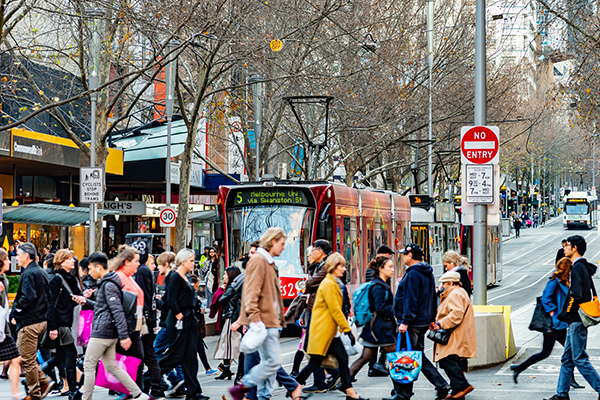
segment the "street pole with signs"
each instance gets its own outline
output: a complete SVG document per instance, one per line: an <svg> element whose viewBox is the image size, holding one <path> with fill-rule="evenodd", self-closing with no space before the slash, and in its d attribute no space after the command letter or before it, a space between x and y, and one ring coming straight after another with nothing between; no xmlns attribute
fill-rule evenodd
<svg viewBox="0 0 600 400"><path fill-rule="evenodd" d="M174 93L177 64L177 55L175 49L179 46L179 42L173 40L166 46L169 53L168 57L168 61L165 68L166 109L167 123L167 152L165 164L166 188L166 206L170 208L171 202L171 131L174 103ZM171 225L166 226L165 243L165 247L166 251L170 251L171 241Z"/></svg>
<svg viewBox="0 0 600 400"><path fill-rule="evenodd" d="M260 176L260 139L262 131L262 102L264 87L264 80L262 76L256 75L251 77L253 89L254 114L255 124L256 155L256 170L255 179L258 183Z"/></svg>
<svg viewBox="0 0 600 400"><path fill-rule="evenodd" d="M89 42L89 89L92 90L98 89L99 79L98 69L99 65L99 58L101 41L99 29L104 12L99 9L90 9L85 11L88 18L88 22L91 32L91 38ZM90 94L91 104L90 148L90 167L94 168L96 163L95 144L96 146L96 113L97 93L94 91ZM89 250L88 254L95 252L95 232L97 216L97 202L91 202L89 206L90 208L89 238ZM80 180L80 185L83 183Z"/></svg>

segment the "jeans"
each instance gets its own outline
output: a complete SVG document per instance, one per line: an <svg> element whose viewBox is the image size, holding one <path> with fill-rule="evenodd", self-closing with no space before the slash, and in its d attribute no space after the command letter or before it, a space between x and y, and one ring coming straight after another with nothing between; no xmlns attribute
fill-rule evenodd
<svg viewBox="0 0 600 400"><path fill-rule="evenodd" d="M86 377L84 384L83 395L83 400L91 400L93 395L94 387L96 379L96 370L101 357L106 371L124 385L133 397L139 396L142 392L141 390L127 372L117 366L116 359L116 346L119 339L109 339L91 338L88 345L84 362L84 373Z"/></svg>
<svg viewBox="0 0 600 400"><path fill-rule="evenodd" d="M169 341L166 329L167 328L161 327L155 338L154 345L155 355L159 358L169 346ZM175 368L167 373L167 378L171 384L171 385L175 385L184 379L182 367L180 365Z"/></svg>
<svg viewBox="0 0 600 400"><path fill-rule="evenodd" d="M331 343L327 353L332 355L337 359L339 366L339 373L341 380L341 384L343 392L352 387L350 372L348 365L348 357L345 349L340 339L341 338L334 338ZM296 378L299 384L304 384L311 373L315 372L320 366L325 357L325 356L312 354L309 363Z"/></svg>
<svg viewBox="0 0 600 400"><path fill-rule="evenodd" d="M271 376L262 384L252 388L246 395L247 398L251 400L264 399L269 399L274 389L275 380L285 387L285 389L291 392L298 387L298 382L294 379L281 367L280 367L276 374ZM249 371L251 368L260 363L260 356L258 352L245 354L244 361L244 366L246 371Z"/></svg>
<svg viewBox="0 0 600 400"><path fill-rule="evenodd" d="M429 381L431 383L438 389L444 388L448 385L437 369L423 353L422 358L422 372ZM424 343L425 335L428 329L428 326L409 326L407 331L412 345L412 349L418 351L424 351ZM409 398L412 396L413 382L406 384L400 384L394 381L393 382L395 392L402 397Z"/></svg>
<svg viewBox="0 0 600 400"><path fill-rule="evenodd" d="M46 330L47 322L43 322L34 324L23 327L18 331L17 338L17 346L22 358L22 366L25 376L28 388L29 396L33 400L39 400L41 396L40 386L50 383L50 379L41 369L37 361L38 342Z"/></svg>
<svg viewBox="0 0 600 400"><path fill-rule="evenodd" d="M466 358L461 358L457 355L451 355L439 360L439 364L441 368L445 371L450 380L450 384L452 388L452 394L455 395L460 392L468 388L469 384L465 377L464 373L467 369L468 365Z"/></svg>
<svg viewBox="0 0 600 400"><path fill-rule="evenodd" d="M574 322L569 324L567 331L567 336L561 361L561 367L557 387L557 394L565 398L568 394L575 367L596 392L600 392L600 376L589 360L589 357L585 350L587 343L587 328L583 326L583 322Z"/></svg>
<svg viewBox="0 0 600 400"><path fill-rule="evenodd" d="M273 375L275 375L281 366L281 354L279 340L280 333L278 328L267 328L267 336L258 350L261 359L260 363L247 372L241 381L243 385L249 388L260 385Z"/></svg>
<svg viewBox="0 0 600 400"><path fill-rule="evenodd" d="M515 368L519 373L522 372L530 366L534 364L547 358L551 353L553 349L554 345L557 341L564 347L566 339L566 328L561 330L553 330L552 333L543 333L543 344L542 351L529 357L528 359L519 365Z"/></svg>

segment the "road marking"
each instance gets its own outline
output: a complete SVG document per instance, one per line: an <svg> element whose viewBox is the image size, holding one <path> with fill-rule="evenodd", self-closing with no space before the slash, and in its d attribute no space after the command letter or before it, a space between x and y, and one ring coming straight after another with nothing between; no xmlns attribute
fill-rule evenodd
<svg viewBox="0 0 600 400"><path fill-rule="evenodd" d="M505 287L502 288L509 288L519 283L529 275L525 275L523 276L519 279L510 285L509 285Z"/></svg>
<svg viewBox="0 0 600 400"><path fill-rule="evenodd" d="M493 301L500 298L529 288L534 286L541 281L549 276L550 272L554 271L555 269L556 268L552 268L551 270L542 275L543 276L533 283L529 285L498 296L488 300L489 303L489 301Z"/></svg>
<svg viewBox="0 0 600 400"><path fill-rule="evenodd" d="M521 254L512 260L506 261L503 260L503 265L508 264L538 249L548 245L548 240L549 242L550 237L557 236L560 234L558 233L554 233L556 234L550 234L548 238L544 240L544 243L526 252Z"/></svg>

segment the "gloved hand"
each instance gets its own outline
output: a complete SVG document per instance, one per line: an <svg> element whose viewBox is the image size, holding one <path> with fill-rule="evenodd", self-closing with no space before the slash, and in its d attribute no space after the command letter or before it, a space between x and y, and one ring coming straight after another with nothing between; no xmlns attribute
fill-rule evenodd
<svg viewBox="0 0 600 400"><path fill-rule="evenodd" d="M346 331L348 332L344 332L344 333L350 340L351 345L354 346L356 344L356 340L354 336L351 331Z"/></svg>

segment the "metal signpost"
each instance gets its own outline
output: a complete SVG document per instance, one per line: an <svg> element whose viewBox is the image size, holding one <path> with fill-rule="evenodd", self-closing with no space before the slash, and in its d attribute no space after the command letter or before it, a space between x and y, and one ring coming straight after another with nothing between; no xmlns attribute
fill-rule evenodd
<svg viewBox="0 0 600 400"><path fill-rule="evenodd" d="M89 244L89 254L95 251L95 225L97 218L97 204L102 204L104 200L104 169L101 167L80 167L80 202L83 204L90 204Z"/></svg>

